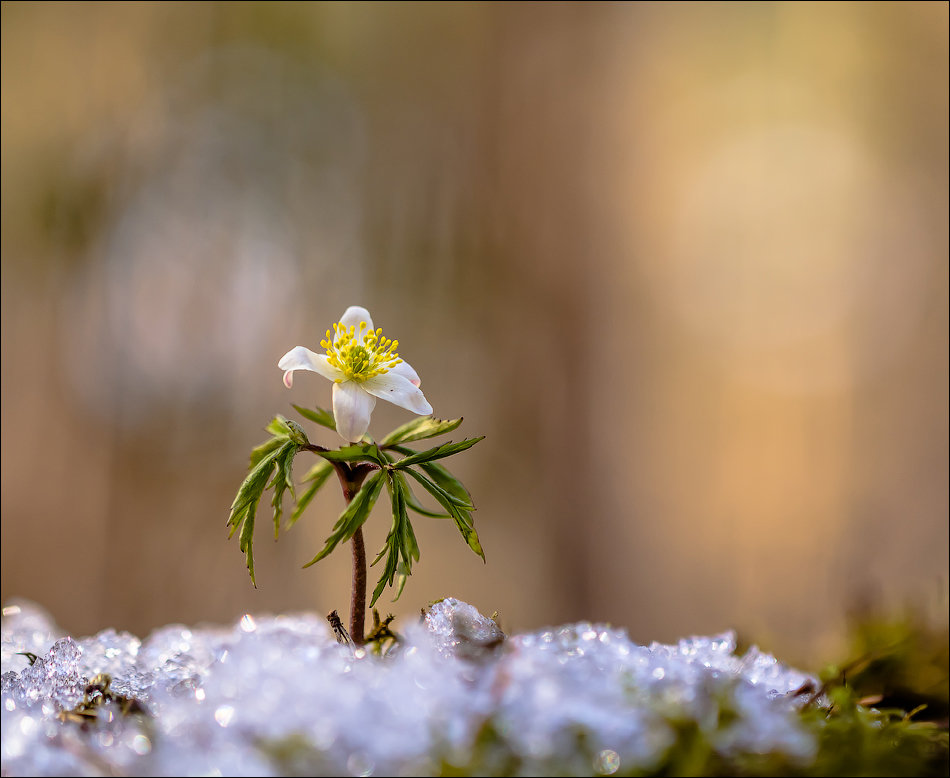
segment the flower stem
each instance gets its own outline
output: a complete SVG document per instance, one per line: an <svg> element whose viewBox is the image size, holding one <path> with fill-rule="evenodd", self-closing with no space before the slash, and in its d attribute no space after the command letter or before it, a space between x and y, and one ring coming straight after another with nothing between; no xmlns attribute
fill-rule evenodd
<svg viewBox="0 0 950 778"><path fill-rule="evenodd" d="M356 530L351 539L353 565L349 630L350 638L355 645L360 646L364 644L367 569L364 538L361 527ZM349 505L361 487L367 475L374 470L380 469L378 465L366 462L353 463L332 462L338 477L346 504ZM328 449L313 444L300 447L318 454Z"/></svg>
<svg viewBox="0 0 950 778"><path fill-rule="evenodd" d="M359 646L364 644L364 630L366 595L367 567L363 534L362 528L358 528L351 539L353 566L350 617L350 636L355 645Z"/></svg>

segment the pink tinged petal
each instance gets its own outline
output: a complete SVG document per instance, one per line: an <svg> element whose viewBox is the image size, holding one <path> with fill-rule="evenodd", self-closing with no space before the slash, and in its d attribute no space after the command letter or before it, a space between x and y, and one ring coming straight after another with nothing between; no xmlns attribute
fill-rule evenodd
<svg viewBox="0 0 950 778"><path fill-rule="evenodd" d="M278 363L278 367L285 371L283 382L288 388L292 387L293 381L292 373L296 370L306 370L315 372L333 381L343 378L342 372L329 364L326 354L319 354L301 346L297 346L282 357Z"/></svg>
<svg viewBox="0 0 950 778"><path fill-rule="evenodd" d="M418 387L421 385L421 381L415 370L407 363L403 361L392 368L388 372L403 376L409 380L414 386Z"/></svg>
<svg viewBox="0 0 950 778"><path fill-rule="evenodd" d="M387 373L375 376L362 383L361 387L370 394L420 415L432 414L433 410L421 391L410 379L391 370Z"/></svg>
<svg viewBox="0 0 950 778"><path fill-rule="evenodd" d="M356 336L360 336L361 331L363 335L374 329L373 322L367 309L359 306L349 306L339 321L348 329L353 325ZM366 326L361 330L361 323L365 323Z"/></svg>
<svg viewBox="0 0 950 778"><path fill-rule="evenodd" d="M371 415L376 403L376 398L370 395L363 389L361 384L350 381L339 383L334 383L332 393L332 401L334 417L338 433L346 440L350 442L357 442L365 433L369 426Z"/></svg>

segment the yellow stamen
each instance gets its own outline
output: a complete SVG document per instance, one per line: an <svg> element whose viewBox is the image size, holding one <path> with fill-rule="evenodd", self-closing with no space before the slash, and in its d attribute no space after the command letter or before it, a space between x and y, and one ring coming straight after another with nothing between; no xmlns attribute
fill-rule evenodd
<svg viewBox="0 0 950 778"><path fill-rule="evenodd" d="M397 353L398 341L383 337L381 328L375 330L369 329L366 322L360 322L358 332L354 325L347 327L340 322L332 325L333 333L327 330L326 337L320 344L326 351L329 364L341 371L346 378L341 380L351 380L361 383L377 375L383 374L402 362Z"/></svg>

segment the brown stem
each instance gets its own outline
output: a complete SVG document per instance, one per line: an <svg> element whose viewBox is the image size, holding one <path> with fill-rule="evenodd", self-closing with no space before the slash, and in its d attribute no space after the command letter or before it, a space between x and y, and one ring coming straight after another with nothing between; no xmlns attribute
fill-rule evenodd
<svg viewBox="0 0 950 778"><path fill-rule="evenodd" d="M349 628L350 638L355 645L360 646L364 644L364 627L365 617L367 569L364 539L361 526L351 537L353 566L351 593L351 602ZM373 470L379 469L378 465L362 462L351 465L345 462L332 462L338 476L346 505L350 503L359 490L367 475ZM314 452L327 451L323 447L310 445L300 447Z"/></svg>
<svg viewBox="0 0 950 778"><path fill-rule="evenodd" d="M351 540L352 548L353 570L350 617L350 636L355 645L359 646L364 644L364 628L366 597L367 569L365 550L362 528L356 530Z"/></svg>

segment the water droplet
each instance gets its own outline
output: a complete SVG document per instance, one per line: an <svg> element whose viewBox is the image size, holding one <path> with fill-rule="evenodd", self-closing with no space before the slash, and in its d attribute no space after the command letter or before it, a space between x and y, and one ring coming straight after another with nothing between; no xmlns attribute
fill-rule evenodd
<svg viewBox="0 0 950 778"><path fill-rule="evenodd" d="M594 760L594 770L600 775L611 775L618 771L620 764L620 758L616 751L609 749L603 749Z"/></svg>
<svg viewBox="0 0 950 778"><path fill-rule="evenodd" d="M140 734L135 736L132 740L131 747L134 752L140 755L145 755L151 752L152 745L148 737Z"/></svg>
<svg viewBox="0 0 950 778"><path fill-rule="evenodd" d="M221 727L226 728L230 723L234 715L235 711L234 707L230 705L224 705L219 707L215 710L214 717L216 721Z"/></svg>

